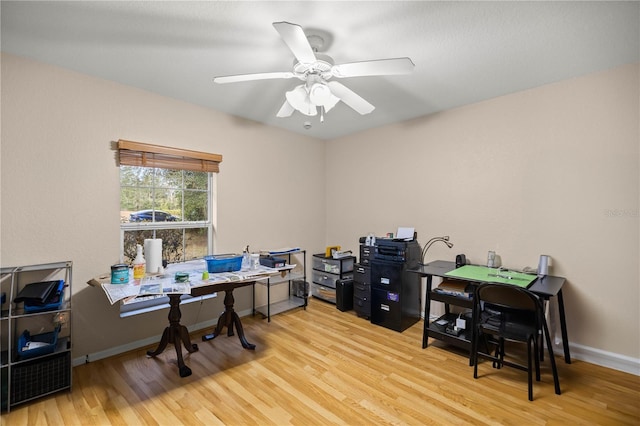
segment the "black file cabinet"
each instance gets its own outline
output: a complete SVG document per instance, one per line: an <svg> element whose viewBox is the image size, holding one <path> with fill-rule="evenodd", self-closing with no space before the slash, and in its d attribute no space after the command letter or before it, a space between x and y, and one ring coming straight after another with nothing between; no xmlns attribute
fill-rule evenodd
<svg viewBox="0 0 640 426"><path fill-rule="evenodd" d="M371 323L401 332L420 320L420 300L421 286L420 279L417 274L408 272L408 269L415 268L419 262L421 249L416 241L408 242L384 241L376 245L376 254L371 262ZM386 246L380 248L380 244Z"/></svg>
<svg viewBox="0 0 640 426"><path fill-rule="evenodd" d="M371 268L361 263L354 266L354 276L353 280L354 282L353 305L355 311L358 316L368 319L371 317ZM365 246L370 249L374 248L370 246ZM361 253L361 262L363 261Z"/></svg>

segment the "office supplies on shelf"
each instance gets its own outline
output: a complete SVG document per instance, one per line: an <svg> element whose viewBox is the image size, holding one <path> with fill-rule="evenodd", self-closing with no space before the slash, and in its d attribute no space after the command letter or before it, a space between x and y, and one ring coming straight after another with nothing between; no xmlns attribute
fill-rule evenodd
<svg viewBox="0 0 640 426"><path fill-rule="evenodd" d="M352 256L352 251L348 250L343 251L339 250L333 252L332 257L335 259L339 259L347 257Z"/></svg>
<svg viewBox="0 0 640 426"><path fill-rule="evenodd" d="M337 251L341 250L341 246L337 245L335 246L327 246L325 250L325 256L328 257L332 257L333 253Z"/></svg>
<svg viewBox="0 0 640 426"><path fill-rule="evenodd" d="M282 258L271 256L261 256L259 260L260 264L271 268L281 268L285 267L286 261L284 258Z"/></svg>
<svg viewBox="0 0 640 426"><path fill-rule="evenodd" d="M468 291L468 283L464 281L452 280L444 279L438 287L433 290L439 293L459 297L471 298L473 294L472 291Z"/></svg>
<svg viewBox="0 0 640 426"><path fill-rule="evenodd" d="M58 309L61 307L63 301L65 284L64 280L52 281L57 283L46 299L42 303L36 299L28 299L24 300L24 311L27 313L31 313L40 312Z"/></svg>
<svg viewBox="0 0 640 426"><path fill-rule="evenodd" d="M38 303L43 304L49 297L52 292L59 286L60 280L54 280L52 281L47 281L32 283L28 284L20 290L17 296L14 300L15 303L19 303L27 301L31 303Z"/></svg>
<svg viewBox="0 0 640 426"><path fill-rule="evenodd" d="M283 248L267 250L267 253L271 255L278 255L287 254L301 251L300 247L285 247Z"/></svg>

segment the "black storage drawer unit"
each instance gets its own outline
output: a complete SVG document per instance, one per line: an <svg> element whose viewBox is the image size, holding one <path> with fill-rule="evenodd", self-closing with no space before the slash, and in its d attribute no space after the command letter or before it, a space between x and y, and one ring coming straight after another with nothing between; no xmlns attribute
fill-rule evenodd
<svg viewBox="0 0 640 426"><path fill-rule="evenodd" d="M354 255L338 259L327 257L323 254L314 254L312 261L313 268L312 273L312 277L311 294L315 297L331 303L337 303L337 294L336 290L337 286L340 281L352 281L355 259Z"/></svg>

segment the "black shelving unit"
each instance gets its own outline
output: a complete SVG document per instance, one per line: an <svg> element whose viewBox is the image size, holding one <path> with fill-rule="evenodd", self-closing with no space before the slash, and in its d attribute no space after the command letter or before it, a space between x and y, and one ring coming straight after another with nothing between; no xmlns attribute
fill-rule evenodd
<svg viewBox="0 0 640 426"><path fill-rule="evenodd" d="M255 287L254 284L253 307L253 313L260 313L270 322L271 316L290 310L301 307L305 309L308 302L309 286L306 280L306 250L298 250L296 251L274 255L274 257L284 258L286 261L285 267L279 269L282 274L271 276L266 280L256 281L256 285L265 285L267 292L266 305L256 306ZM271 290L273 286L288 285L288 298L271 303ZM295 269L291 266L295 264Z"/></svg>
<svg viewBox="0 0 640 426"><path fill-rule="evenodd" d="M470 330L466 330L457 336L450 334L446 332L447 325L439 325L437 321L446 320L448 324L455 324L460 314L450 312L450 306L456 306L469 309L473 309L473 299L461 296L455 296L441 293L431 288L428 300L441 302L445 304L445 313L432 322L425 318L425 324L426 334L430 337L435 338L453 346L469 351L471 350L471 340L472 338Z"/></svg>

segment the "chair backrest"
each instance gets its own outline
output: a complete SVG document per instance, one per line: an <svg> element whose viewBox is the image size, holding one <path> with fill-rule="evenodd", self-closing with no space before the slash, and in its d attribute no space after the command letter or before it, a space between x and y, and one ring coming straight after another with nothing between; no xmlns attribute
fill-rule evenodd
<svg viewBox="0 0 640 426"><path fill-rule="evenodd" d="M491 284L480 285L477 289L476 295L478 299L497 307L503 307L509 309L536 311L539 308L537 296L525 289L517 286L505 284Z"/></svg>
<svg viewBox="0 0 640 426"><path fill-rule="evenodd" d="M519 318L521 319L528 318L534 321L539 325L542 312L540 301L536 295L528 290L517 286L505 284L490 283L477 286L475 294L475 300L476 306L481 312L486 310L500 313L505 315L504 320Z"/></svg>

